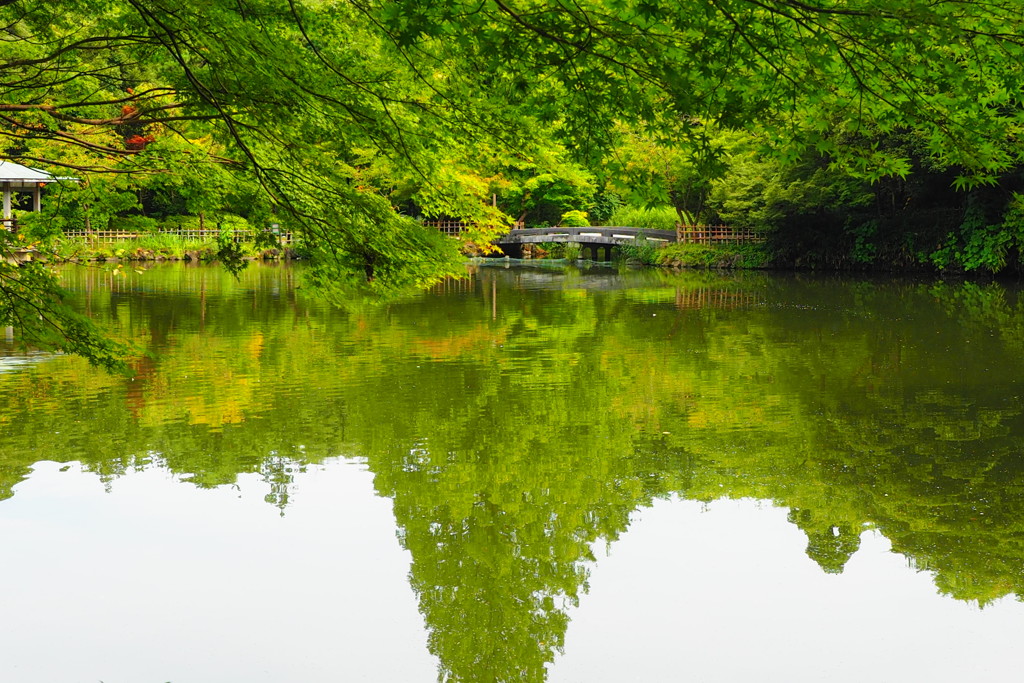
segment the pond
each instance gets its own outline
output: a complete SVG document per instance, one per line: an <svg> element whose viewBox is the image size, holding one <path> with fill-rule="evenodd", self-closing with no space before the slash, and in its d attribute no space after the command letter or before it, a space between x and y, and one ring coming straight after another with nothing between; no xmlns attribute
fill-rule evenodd
<svg viewBox="0 0 1024 683"><path fill-rule="evenodd" d="M122 276L97 268L64 272L85 310L139 348L130 376L109 375L74 357L22 353L0 338L0 679L14 681L552 681L994 681L1014 678L1022 655L1024 560L1024 298L1017 285L907 280L516 266L472 265L470 277L393 301L348 300L332 307L305 289L300 266L250 266L236 279L218 268L165 265Z"/></svg>

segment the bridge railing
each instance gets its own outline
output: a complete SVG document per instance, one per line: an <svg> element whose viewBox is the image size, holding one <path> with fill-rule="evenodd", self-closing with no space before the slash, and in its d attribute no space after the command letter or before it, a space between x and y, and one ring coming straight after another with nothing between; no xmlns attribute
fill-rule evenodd
<svg viewBox="0 0 1024 683"><path fill-rule="evenodd" d="M557 242L559 237L572 238L568 241L588 241L580 238L594 237L600 240L625 241L639 239L641 236L652 241L665 242L676 242L676 231L668 230L641 229L625 226L597 226L575 227L554 226L546 228L515 229L496 241L534 241Z"/></svg>
<svg viewBox="0 0 1024 683"><path fill-rule="evenodd" d="M573 238L569 241L582 241L581 237L591 236L621 242L644 237L649 240L659 242L675 242L699 244L732 244L763 241L764 238L751 229L739 228L723 225L677 225L675 230L642 229L630 226L596 226L576 227L556 226L544 228L527 228L519 223L496 242L517 241L557 241L557 237ZM448 235L457 236L467 229L468 225L461 221L431 220L422 223Z"/></svg>

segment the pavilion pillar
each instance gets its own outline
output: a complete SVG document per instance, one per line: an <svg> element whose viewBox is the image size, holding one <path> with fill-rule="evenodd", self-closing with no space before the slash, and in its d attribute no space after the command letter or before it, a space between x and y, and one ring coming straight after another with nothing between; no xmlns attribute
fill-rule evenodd
<svg viewBox="0 0 1024 683"><path fill-rule="evenodd" d="M41 212L41 188L38 183L34 185L32 192L33 202L33 212Z"/></svg>
<svg viewBox="0 0 1024 683"><path fill-rule="evenodd" d="M6 221L10 220L12 216L11 189L11 183L5 182L3 185L3 219Z"/></svg>

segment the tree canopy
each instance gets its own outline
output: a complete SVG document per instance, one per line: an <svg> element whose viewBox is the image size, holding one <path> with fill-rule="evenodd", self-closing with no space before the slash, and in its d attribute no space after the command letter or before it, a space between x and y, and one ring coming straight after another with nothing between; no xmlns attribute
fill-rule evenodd
<svg viewBox="0 0 1024 683"><path fill-rule="evenodd" d="M193 211L225 202L223 187L242 187L250 220L260 224L272 213L285 215L333 277L385 286L425 282L451 271L457 248L408 218L410 201L422 215L461 217L479 226L473 237L481 242L515 218L490 202L496 182L524 188L542 181L508 177L508 169L543 169L553 152L596 168L627 127L638 139L691 156L686 168L714 168L708 129L757 131L760 144L783 161L825 155L831 165L871 180L906 174L911 166L900 149L877 144L879 136L910 131L929 164L951 169L960 184L986 183L1020 161L1022 20L1016 1L938 2L931 0L642 0L478 0L437 4L418 0L201 0L184 5L170 0L70 0L58 4L0 0L4 53L0 66L0 157L70 171L87 180L122 175L182 189Z"/></svg>

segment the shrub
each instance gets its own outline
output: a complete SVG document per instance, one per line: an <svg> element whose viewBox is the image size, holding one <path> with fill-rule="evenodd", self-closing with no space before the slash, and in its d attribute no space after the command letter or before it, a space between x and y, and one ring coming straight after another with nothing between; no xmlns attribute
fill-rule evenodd
<svg viewBox="0 0 1024 683"><path fill-rule="evenodd" d="M157 231L158 227L158 223L156 219L144 216L125 216L111 218L111 228L117 230L128 232L143 233L153 233Z"/></svg>
<svg viewBox="0 0 1024 683"><path fill-rule="evenodd" d="M658 244L649 240L641 232L632 243L622 244L619 248L620 255L627 260L636 260L645 265L653 265L657 262L658 256L660 250Z"/></svg>
<svg viewBox="0 0 1024 683"><path fill-rule="evenodd" d="M601 225L613 225L610 220L615 210L623 206L622 198L617 194L606 189L600 189L595 195L591 204L588 208L588 217L592 224Z"/></svg>
<svg viewBox="0 0 1024 683"><path fill-rule="evenodd" d="M624 206L616 209L609 218L609 224L613 226L632 227L651 230L674 230L679 217L674 208L666 206L651 208L644 208L632 206Z"/></svg>
<svg viewBox="0 0 1024 683"><path fill-rule="evenodd" d="M31 240L46 240L61 235L60 223L45 214L34 212L27 212L18 215L17 218L19 231Z"/></svg>
<svg viewBox="0 0 1024 683"><path fill-rule="evenodd" d="M657 255L657 265L677 267L706 268L760 268L766 266L769 260L769 256L763 244L719 245L714 246L699 244L671 244L660 250Z"/></svg>
<svg viewBox="0 0 1024 683"><path fill-rule="evenodd" d="M216 217L216 223L222 231L228 230L229 231L239 230L244 231L251 231L251 224L243 217L232 214L222 214Z"/></svg>
<svg viewBox="0 0 1024 683"><path fill-rule="evenodd" d="M1006 267L1010 253L1019 254L1024 244L1024 197L1015 193L1000 221L987 215L980 203L970 198L963 220L957 231L951 231L941 246L926 257L932 264L941 270L962 269L966 271L985 270L994 274Z"/></svg>
<svg viewBox="0 0 1024 683"><path fill-rule="evenodd" d="M590 225L586 211L573 210L563 213L559 223L563 227L586 227Z"/></svg>
<svg viewBox="0 0 1024 683"><path fill-rule="evenodd" d="M199 228L199 220L197 216L183 215L167 216L159 225L160 230L172 231L189 229L194 230Z"/></svg>

